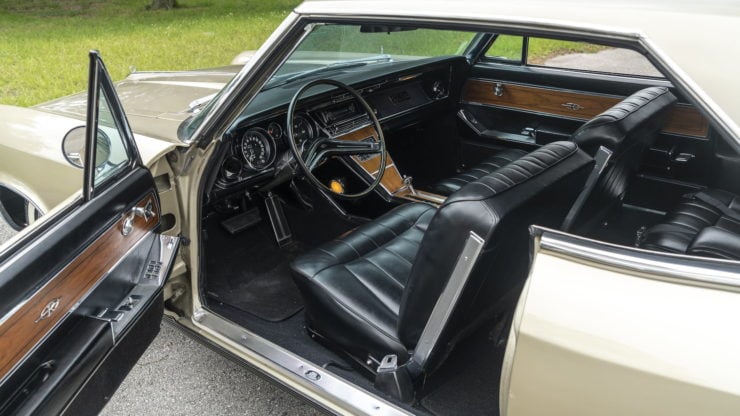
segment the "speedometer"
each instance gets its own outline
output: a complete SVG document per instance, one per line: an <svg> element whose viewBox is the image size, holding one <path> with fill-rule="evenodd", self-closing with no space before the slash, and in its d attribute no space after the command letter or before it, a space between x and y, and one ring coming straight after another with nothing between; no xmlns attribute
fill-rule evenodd
<svg viewBox="0 0 740 416"><path fill-rule="evenodd" d="M257 128L253 128L246 131L242 137L240 145L242 155L248 166L254 170L263 170L269 167L273 162L275 158L275 146L273 141L263 129Z"/></svg>

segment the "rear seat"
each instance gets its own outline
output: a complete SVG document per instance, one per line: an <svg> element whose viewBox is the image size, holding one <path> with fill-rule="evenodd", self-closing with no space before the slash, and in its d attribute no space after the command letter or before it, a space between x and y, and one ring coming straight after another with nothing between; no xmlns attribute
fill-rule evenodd
<svg viewBox="0 0 740 416"><path fill-rule="evenodd" d="M726 191L711 189L706 189L687 196L670 212L666 216L664 222L650 228L643 234L640 245L643 248L662 251L718 258L740 260L740 197Z"/></svg>

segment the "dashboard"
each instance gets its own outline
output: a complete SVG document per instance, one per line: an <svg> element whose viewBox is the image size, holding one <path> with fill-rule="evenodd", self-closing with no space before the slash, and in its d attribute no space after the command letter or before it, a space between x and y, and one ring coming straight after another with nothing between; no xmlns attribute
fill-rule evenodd
<svg viewBox="0 0 740 416"><path fill-rule="evenodd" d="M277 158L289 150L287 132L287 107L294 91L302 84L262 91L226 135L227 147L214 183L214 191L220 194L253 186L257 186L271 179ZM453 73L466 62L458 58L437 59L431 63L387 65L387 73L368 79L368 74L342 74L333 78L353 86L369 104L380 121L386 134L395 127L406 124L425 109L447 103L454 82ZM306 95L293 120L294 136L299 149L318 137L334 137L341 136L370 124L370 118L362 106L347 93L340 93L332 86Z"/></svg>

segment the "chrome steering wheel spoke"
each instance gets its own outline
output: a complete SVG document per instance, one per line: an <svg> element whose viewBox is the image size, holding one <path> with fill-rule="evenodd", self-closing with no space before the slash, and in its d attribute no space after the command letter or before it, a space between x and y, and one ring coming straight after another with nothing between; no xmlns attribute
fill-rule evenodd
<svg viewBox="0 0 740 416"><path fill-rule="evenodd" d="M379 186L386 168L386 159L385 142L380 124L372 109L359 93L350 87L338 81L327 79L320 79L305 84L296 92L288 107L287 120L287 134L290 148L297 162L310 182L314 185L343 198L358 198L366 195ZM319 137L307 144L302 142L300 150L295 138L294 120L299 100L306 91L317 85L330 85L346 91L365 109L376 133L372 137L376 140L357 140L343 139L339 137ZM352 194L340 194L321 182L313 173L323 162L335 157L349 157L380 154L380 162L379 169L370 185L362 191Z"/></svg>

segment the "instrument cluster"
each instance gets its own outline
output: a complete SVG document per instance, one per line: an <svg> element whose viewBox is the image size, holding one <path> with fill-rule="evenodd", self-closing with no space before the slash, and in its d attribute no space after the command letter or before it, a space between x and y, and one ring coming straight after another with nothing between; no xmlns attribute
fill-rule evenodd
<svg viewBox="0 0 740 416"><path fill-rule="evenodd" d="M263 122L257 123L238 130L234 136L233 143L222 164L218 184L223 188L258 176L271 170L279 154L288 149L287 136L285 125L285 115ZM318 135L319 128L315 121L305 113L296 114L293 125L293 131L296 141L300 143L310 141Z"/></svg>

